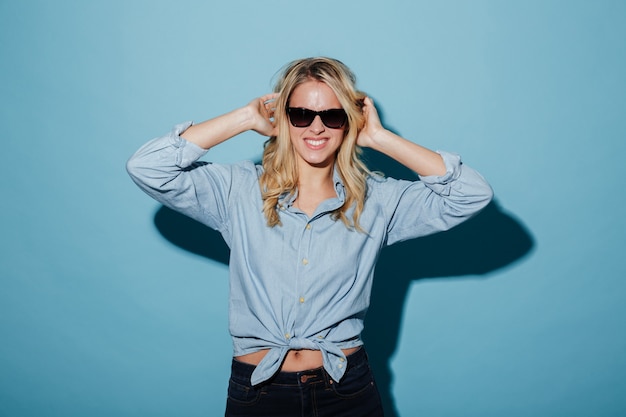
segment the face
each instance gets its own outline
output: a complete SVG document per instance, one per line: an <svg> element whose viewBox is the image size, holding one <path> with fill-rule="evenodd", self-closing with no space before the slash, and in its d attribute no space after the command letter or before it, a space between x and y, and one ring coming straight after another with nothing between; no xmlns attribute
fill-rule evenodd
<svg viewBox="0 0 626 417"><path fill-rule="evenodd" d="M289 122L290 138L297 157L299 166L307 165L313 167L328 167L334 164L336 153L342 142L347 125L337 129L329 128L322 123L319 114L308 127L295 127ZM331 109L342 109L341 105L332 89L322 82L314 80L310 80L301 84L294 89L289 100L289 107L295 107L304 108L315 111L321 111Z"/></svg>

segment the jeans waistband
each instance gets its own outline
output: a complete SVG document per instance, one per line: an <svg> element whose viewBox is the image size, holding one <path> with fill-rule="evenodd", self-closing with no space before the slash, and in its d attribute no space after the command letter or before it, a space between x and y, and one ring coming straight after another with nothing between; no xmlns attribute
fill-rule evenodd
<svg viewBox="0 0 626 417"><path fill-rule="evenodd" d="M274 384L300 386L304 384L308 384L325 381L330 383L331 379L323 367L313 369L295 372L289 372L279 371L271 378L266 382ZM241 384L250 385L251 376L256 367L255 365L245 363L233 359L231 367L231 379ZM347 356L347 367L346 372L351 368L357 366L362 363L367 361L367 356L364 347L360 347L357 351Z"/></svg>

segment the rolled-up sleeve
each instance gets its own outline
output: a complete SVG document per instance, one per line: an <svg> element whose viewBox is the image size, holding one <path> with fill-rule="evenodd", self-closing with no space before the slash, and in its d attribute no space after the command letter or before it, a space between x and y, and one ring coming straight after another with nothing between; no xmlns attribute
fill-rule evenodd
<svg viewBox="0 0 626 417"><path fill-rule="evenodd" d="M476 171L462 163L460 156L455 154L442 151L438 151L444 161L446 168L446 173L440 176L420 176L420 181L390 180L384 197L389 221L387 231L387 245L401 241L447 230L470 218L486 206L493 197L492 189L485 179Z"/></svg>
<svg viewBox="0 0 626 417"><path fill-rule="evenodd" d="M133 181L146 193L164 205L191 217L221 232L227 225L227 213L228 195L232 180L232 167L212 164L197 161L208 151L179 136L193 123L186 122L177 125L166 135L153 139L141 147L127 162L126 168Z"/></svg>

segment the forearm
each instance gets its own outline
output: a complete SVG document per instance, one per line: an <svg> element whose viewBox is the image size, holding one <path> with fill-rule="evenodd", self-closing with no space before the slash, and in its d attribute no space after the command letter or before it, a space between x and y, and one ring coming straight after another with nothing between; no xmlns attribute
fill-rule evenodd
<svg viewBox="0 0 626 417"><path fill-rule="evenodd" d="M379 130L376 134L372 136L372 140L370 147L386 155L407 167L421 176L440 176L446 174L446 168L443 159L439 154L419 145L405 139L383 128Z"/></svg>
<svg viewBox="0 0 626 417"><path fill-rule="evenodd" d="M191 126L181 134L184 139L197 145L204 149L208 149L252 128L252 120L251 113L248 107L243 107L220 116Z"/></svg>

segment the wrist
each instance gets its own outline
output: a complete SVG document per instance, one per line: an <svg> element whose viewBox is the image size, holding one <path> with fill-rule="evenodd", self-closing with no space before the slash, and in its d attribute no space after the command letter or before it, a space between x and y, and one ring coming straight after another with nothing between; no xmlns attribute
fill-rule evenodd
<svg viewBox="0 0 626 417"><path fill-rule="evenodd" d="M233 115L234 119L242 132L245 131L252 130L254 127L254 111L248 105L237 109L233 111Z"/></svg>
<svg viewBox="0 0 626 417"><path fill-rule="evenodd" d="M377 129L370 134L369 135L370 140L369 147L375 150L379 151L383 151L387 147L388 147L390 142L393 141L395 135L386 129L381 127L381 128Z"/></svg>

